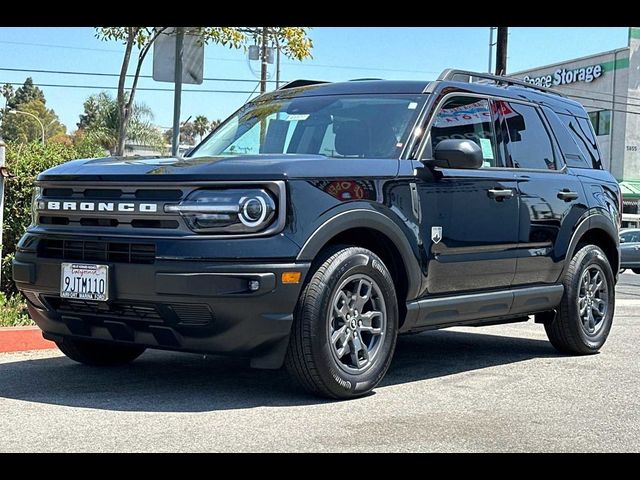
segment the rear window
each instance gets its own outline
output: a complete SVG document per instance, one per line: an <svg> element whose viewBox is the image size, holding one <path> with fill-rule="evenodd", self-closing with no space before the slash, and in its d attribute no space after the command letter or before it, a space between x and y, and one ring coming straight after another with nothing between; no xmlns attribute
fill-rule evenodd
<svg viewBox="0 0 640 480"><path fill-rule="evenodd" d="M558 115L547 107L543 107L543 112L549 123L562 152L563 157L567 165L574 168L592 168L591 164L578 146L573 136L562 121L558 117Z"/></svg>
<svg viewBox="0 0 640 480"><path fill-rule="evenodd" d="M576 117L568 114L558 114L558 117L568 130L573 139L577 145L581 153L587 164L586 168L602 169L602 159L599 151L595 134L590 120L587 118Z"/></svg>

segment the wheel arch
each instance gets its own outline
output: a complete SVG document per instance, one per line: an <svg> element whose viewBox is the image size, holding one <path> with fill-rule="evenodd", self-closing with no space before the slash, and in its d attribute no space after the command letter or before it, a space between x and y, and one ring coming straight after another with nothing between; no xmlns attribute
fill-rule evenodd
<svg viewBox="0 0 640 480"><path fill-rule="evenodd" d="M595 214L588 217L581 222L573 235L568 249L564 267L562 273L563 277L566 272L569 263L571 259L581 246L587 244L593 244L601 248L607 257L616 278L617 279L620 263L620 256L618 230L611 220L602 214Z"/></svg>
<svg viewBox="0 0 640 480"><path fill-rule="evenodd" d="M313 261L320 252L329 246L339 244L348 244L369 249L378 255L390 269L398 290L399 308L405 308L406 300L411 300L418 296L422 283L422 273L417 259L405 234L399 226L387 216L377 211L359 209L341 213L330 218L315 230L303 246L296 260L303 261Z"/></svg>

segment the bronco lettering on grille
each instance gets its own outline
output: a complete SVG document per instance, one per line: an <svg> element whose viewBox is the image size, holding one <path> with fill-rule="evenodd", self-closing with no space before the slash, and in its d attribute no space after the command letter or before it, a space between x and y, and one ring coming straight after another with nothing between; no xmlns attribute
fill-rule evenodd
<svg viewBox="0 0 640 480"><path fill-rule="evenodd" d="M116 212L127 212L156 213L158 210L158 205L154 203L111 202L90 202L84 201L80 202L72 201L47 201L40 210L83 211Z"/></svg>

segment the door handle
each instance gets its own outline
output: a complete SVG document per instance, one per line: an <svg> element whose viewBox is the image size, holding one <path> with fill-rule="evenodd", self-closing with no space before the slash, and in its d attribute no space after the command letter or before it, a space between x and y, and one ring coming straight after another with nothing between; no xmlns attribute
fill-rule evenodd
<svg viewBox="0 0 640 480"><path fill-rule="evenodd" d="M497 201L501 201L501 200L513 197L514 193L513 190L509 189L490 189L489 188L488 193L489 198L495 199Z"/></svg>
<svg viewBox="0 0 640 480"><path fill-rule="evenodd" d="M567 202L577 199L579 195L577 194L579 193L571 191L568 189L564 189L560 191L559 191L557 195L558 198Z"/></svg>

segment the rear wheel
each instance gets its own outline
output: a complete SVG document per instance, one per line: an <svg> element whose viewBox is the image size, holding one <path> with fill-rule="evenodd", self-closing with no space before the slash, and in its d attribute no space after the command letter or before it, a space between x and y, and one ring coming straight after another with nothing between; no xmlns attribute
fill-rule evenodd
<svg viewBox="0 0 640 480"><path fill-rule="evenodd" d="M93 366L115 366L129 363L137 358L145 351L145 347L111 344L79 339L70 337L66 337L62 340L55 343L59 349L69 358L77 362Z"/></svg>
<svg viewBox="0 0 640 480"><path fill-rule="evenodd" d="M335 253L327 253L301 294L295 316L290 343L285 362L288 371L309 392L331 398L354 398L370 392L383 378L391 362L397 337L398 311L395 289L390 273L380 258L371 251L357 247L339 247Z"/></svg>
<svg viewBox="0 0 640 480"><path fill-rule="evenodd" d="M550 341L555 348L563 353L576 354L592 354L597 352L605 343L612 325L615 302L615 284L611 267L604 252L595 245L585 245L575 254L570 263L563 282L565 291L554 321L545 324L545 330Z"/></svg>

